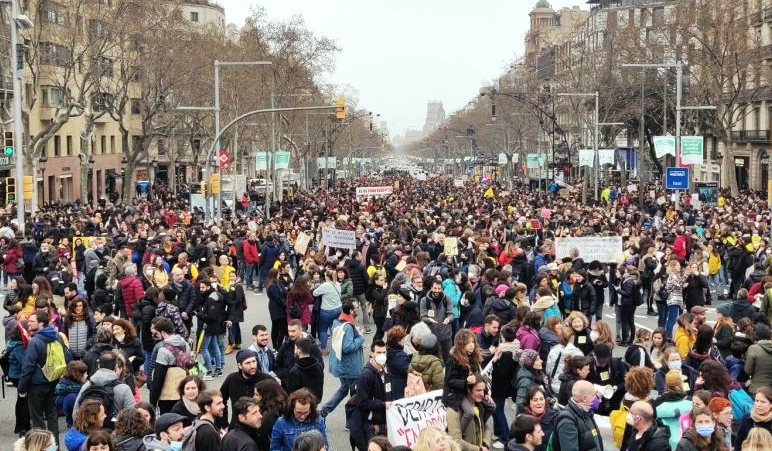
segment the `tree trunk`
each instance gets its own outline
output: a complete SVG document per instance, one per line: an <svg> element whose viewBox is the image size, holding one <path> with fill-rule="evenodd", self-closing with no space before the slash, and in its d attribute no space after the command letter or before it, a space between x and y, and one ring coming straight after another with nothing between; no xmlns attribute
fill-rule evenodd
<svg viewBox="0 0 772 451"><path fill-rule="evenodd" d="M730 142L720 140L719 143L723 142L724 144L722 164L721 167L721 186L729 188L732 196L737 196L739 193L735 170L733 149Z"/></svg>

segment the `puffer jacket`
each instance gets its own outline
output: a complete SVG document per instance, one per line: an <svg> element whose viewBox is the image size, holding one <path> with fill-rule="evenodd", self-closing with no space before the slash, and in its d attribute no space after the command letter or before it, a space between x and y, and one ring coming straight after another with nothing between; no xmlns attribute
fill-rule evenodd
<svg viewBox="0 0 772 451"><path fill-rule="evenodd" d="M746 354L745 365L745 372L751 377L751 382L748 388L751 393L755 394L759 387L765 386L769 387L772 386L772 340L759 340L757 343L750 346Z"/></svg>
<svg viewBox="0 0 772 451"><path fill-rule="evenodd" d="M510 301L499 297L489 299L483 310L483 318L491 314L496 315L500 320L501 324L506 324L516 317L516 309L514 304Z"/></svg>
<svg viewBox="0 0 772 451"><path fill-rule="evenodd" d="M124 308L127 315L131 315L132 310L144 296L145 292L141 280L136 276L124 276L119 282Z"/></svg>
<svg viewBox="0 0 772 451"><path fill-rule="evenodd" d="M436 355L428 354L413 354L410 364L408 368L410 372L414 371L420 373L425 387L427 391L437 390L443 388L444 370L442 362Z"/></svg>

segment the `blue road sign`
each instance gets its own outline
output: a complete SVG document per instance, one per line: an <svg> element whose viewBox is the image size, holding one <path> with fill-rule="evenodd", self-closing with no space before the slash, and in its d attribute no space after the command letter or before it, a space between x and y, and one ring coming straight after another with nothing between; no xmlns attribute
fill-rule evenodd
<svg viewBox="0 0 772 451"><path fill-rule="evenodd" d="M675 190L686 190L689 186L689 168L673 167L667 167L665 174L665 188Z"/></svg>

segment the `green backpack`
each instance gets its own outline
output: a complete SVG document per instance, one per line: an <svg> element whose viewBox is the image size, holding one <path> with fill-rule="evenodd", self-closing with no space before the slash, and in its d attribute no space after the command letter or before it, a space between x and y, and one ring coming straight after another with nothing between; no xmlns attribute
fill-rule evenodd
<svg viewBox="0 0 772 451"><path fill-rule="evenodd" d="M59 380L65 372L67 365L63 346L57 339L47 344L46 351L47 351L45 363L41 369L44 376L49 382L55 382Z"/></svg>

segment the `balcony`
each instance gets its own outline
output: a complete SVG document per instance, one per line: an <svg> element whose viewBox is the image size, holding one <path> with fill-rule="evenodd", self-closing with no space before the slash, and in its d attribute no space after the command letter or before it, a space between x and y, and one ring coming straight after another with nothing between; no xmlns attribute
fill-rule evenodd
<svg viewBox="0 0 772 451"><path fill-rule="evenodd" d="M768 22L772 22L772 6L769 6L764 9L764 20Z"/></svg>
<svg viewBox="0 0 772 451"><path fill-rule="evenodd" d="M770 130L745 130L743 131L731 131L731 138L733 142L763 143L770 143Z"/></svg>

